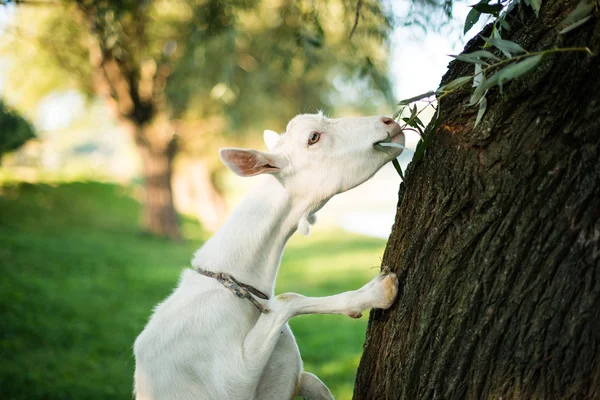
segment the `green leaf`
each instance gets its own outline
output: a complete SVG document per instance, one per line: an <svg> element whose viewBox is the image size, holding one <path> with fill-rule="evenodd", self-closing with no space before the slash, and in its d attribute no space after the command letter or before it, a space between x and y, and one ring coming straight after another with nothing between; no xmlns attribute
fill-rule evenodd
<svg viewBox="0 0 600 400"><path fill-rule="evenodd" d="M478 104L480 100L484 97L487 90L487 89L484 88L485 83L486 85L486 81L485 77L484 77L480 85L476 87L472 94L469 102L469 106L472 106Z"/></svg>
<svg viewBox="0 0 600 400"><path fill-rule="evenodd" d="M490 14L497 16L499 13L503 8L502 4L487 4L489 3L485 0L471 7L481 13Z"/></svg>
<svg viewBox="0 0 600 400"><path fill-rule="evenodd" d="M428 148L435 133L436 132L440 122L440 110L439 105L435 114L426 131L422 136L423 140L419 143L416 149L411 163L416 164L424 154L427 148Z"/></svg>
<svg viewBox="0 0 600 400"><path fill-rule="evenodd" d="M402 172L402 170L396 157L392 161L392 163L394 167L403 181L404 181L404 176Z"/></svg>
<svg viewBox="0 0 600 400"><path fill-rule="evenodd" d="M418 109L417 111L417 106L415 105L413 105L413 108L411 110L411 114L409 118L412 120L414 120L414 119L417 115Z"/></svg>
<svg viewBox="0 0 600 400"><path fill-rule="evenodd" d="M392 142L383 142L378 144L384 147L389 147L400 148L407 151L412 151L404 146L398 143Z"/></svg>
<svg viewBox="0 0 600 400"><path fill-rule="evenodd" d="M473 87L478 87L482 82L484 78L484 76L482 72L482 68L481 65L477 64L476 63L473 79Z"/></svg>
<svg viewBox="0 0 600 400"><path fill-rule="evenodd" d="M578 4L572 12L568 14L566 18L562 21L562 25L567 26L558 33L562 34L566 33L580 26L584 23L591 19L591 14L594 9L594 4L588 3L584 0Z"/></svg>
<svg viewBox="0 0 600 400"><path fill-rule="evenodd" d="M593 17L590 15L574 23L563 29L558 33L560 34L564 34L569 32L577 28L582 25Z"/></svg>
<svg viewBox="0 0 600 400"><path fill-rule="evenodd" d="M487 107L487 100L485 96L483 97L482 97L479 103L479 108L475 122L474 127L476 127L484 115Z"/></svg>
<svg viewBox="0 0 600 400"><path fill-rule="evenodd" d="M439 91L450 91L458 88L469 82L473 79L473 76L469 75L470 76L464 76L453 80L439 89Z"/></svg>
<svg viewBox="0 0 600 400"><path fill-rule="evenodd" d="M502 69L494 74L486 81L480 87L486 90L494 86L499 86L501 91L503 83L504 83L521 76L527 73L537 66L542 59L544 55L537 55L535 56L529 57L520 62L512 64Z"/></svg>
<svg viewBox="0 0 600 400"><path fill-rule="evenodd" d="M407 105L416 101L426 98L430 97L436 94L436 92L434 91L430 91L407 99L402 100L397 104L400 105Z"/></svg>
<svg viewBox="0 0 600 400"><path fill-rule="evenodd" d="M415 121L417 125L419 125L424 128L425 126L425 125L422 121L418 116L416 116L414 117L414 121Z"/></svg>
<svg viewBox="0 0 600 400"><path fill-rule="evenodd" d="M492 32L490 36L490 38L494 38L501 39L501 35L499 30L497 28L495 23L492 27ZM493 46L490 43L486 42L483 47L484 48L488 48Z"/></svg>
<svg viewBox="0 0 600 400"><path fill-rule="evenodd" d="M478 21L480 19L481 13L474 8L472 8L468 14L465 21L463 34L466 34Z"/></svg>
<svg viewBox="0 0 600 400"><path fill-rule="evenodd" d="M521 46L514 42L498 38L487 38L482 36L482 39L487 43L499 49L506 57L511 58L513 53L514 54L527 53L527 51L521 47Z"/></svg>
<svg viewBox="0 0 600 400"><path fill-rule="evenodd" d="M500 61L500 58L499 58L490 52L485 50L480 50L470 53L466 53L458 55L449 55L449 56L465 62L471 63L478 64L488 65L489 64L481 59L486 58L497 61Z"/></svg>
<svg viewBox="0 0 600 400"><path fill-rule="evenodd" d="M569 13L562 23L565 25L569 25L582 19L586 17L591 14L595 7L593 3L588 3L586 0L582 0L575 8L571 13Z"/></svg>
<svg viewBox="0 0 600 400"><path fill-rule="evenodd" d="M508 32L512 31L511 30L511 28L509 24L504 18L500 18L499 21L502 28Z"/></svg>
<svg viewBox="0 0 600 400"><path fill-rule="evenodd" d="M449 55L449 56L461 61L469 63L478 64L489 65L489 63L476 57L473 57L468 54L461 54L459 55Z"/></svg>
<svg viewBox="0 0 600 400"><path fill-rule="evenodd" d="M408 125L418 130L418 131L421 136L423 133L423 128L424 126L422 121L416 116L409 118L405 117L401 119L403 121Z"/></svg>
<svg viewBox="0 0 600 400"><path fill-rule="evenodd" d="M531 0L531 6L537 17L539 16L539 11L541 7L542 1L543 0Z"/></svg>
<svg viewBox="0 0 600 400"><path fill-rule="evenodd" d="M499 31L495 25L494 24L492 31L491 38L496 38L501 39L501 35Z"/></svg>
<svg viewBox="0 0 600 400"><path fill-rule="evenodd" d="M492 60L500 61L501 59L492 53L488 51L484 50L479 50L471 53L467 53L467 54L480 58L488 58Z"/></svg>

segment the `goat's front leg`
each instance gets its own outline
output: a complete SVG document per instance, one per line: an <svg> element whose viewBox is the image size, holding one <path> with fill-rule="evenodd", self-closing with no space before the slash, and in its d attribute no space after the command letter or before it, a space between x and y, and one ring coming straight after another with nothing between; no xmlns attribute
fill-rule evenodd
<svg viewBox="0 0 600 400"><path fill-rule="evenodd" d="M269 358L281 333L283 326L294 316L306 314L343 314L355 318L359 318L362 311L368 308L379 308L386 309L390 307L396 298L398 289L398 280L396 275L386 269L360 289L326 297L316 298L306 297L298 294L290 293L281 294L268 301L266 307L270 310L267 314L262 314L256 324L246 336L243 347L244 358L250 368L255 370L258 376Z"/></svg>

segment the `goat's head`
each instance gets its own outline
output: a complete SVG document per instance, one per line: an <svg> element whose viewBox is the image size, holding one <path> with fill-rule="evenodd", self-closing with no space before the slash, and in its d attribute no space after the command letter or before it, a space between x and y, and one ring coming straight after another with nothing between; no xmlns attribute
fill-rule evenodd
<svg viewBox="0 0 600 400"><path fill-rule="evenodd" d="M232 171L241 176L252 176L264 173L273 174L296 199L306 201L315 211L334 195L348 190L366 181L384 165L402 152L401 148L379 146L377 142L390 141L404 146L404 136L399 125L393 119L386 117L369 117L330 119L320 114L297 116L288 123L285 134L279 135L272 131L265 131L265 139L269 152L262 152L254 150L229 148L222 149L220 154L223 161Z"/></svg>

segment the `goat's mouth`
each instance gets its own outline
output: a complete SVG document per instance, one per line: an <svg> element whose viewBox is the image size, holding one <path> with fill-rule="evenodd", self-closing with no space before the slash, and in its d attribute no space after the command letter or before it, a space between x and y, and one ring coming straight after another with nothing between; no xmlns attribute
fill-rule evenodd
<svg viewBox="0 0 600 400"><path fill-rule="evenodd" d="M387 137L381 140L374 142L373 145L374 148L387 154L398 153L398 156L402 151L407 149L404 145L404 135L402 131L399 131L392 136L388 131L387 133Z"/></svg>

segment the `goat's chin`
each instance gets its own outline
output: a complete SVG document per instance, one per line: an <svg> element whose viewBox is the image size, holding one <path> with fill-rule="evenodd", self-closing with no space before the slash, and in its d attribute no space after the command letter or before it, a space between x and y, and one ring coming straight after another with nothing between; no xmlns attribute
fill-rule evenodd
<svg viewBox="0 0 600 400"><path fill-rule="evenodd" d="M376 149L384 158L385 158L384 163L385 164L395 159L402 154L403 150L404 149L393 147L380 147Z"/></svg>
<svg viewBox="0 0 600 400"><path fill-rule="evenodd" d="M401 155L404 150L400 148L390 147L387 148L389 152L388 155L390 156L389 161L391 161Z"/></svg>

